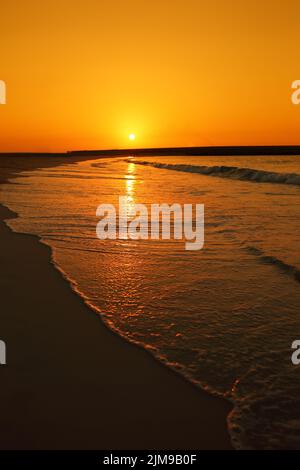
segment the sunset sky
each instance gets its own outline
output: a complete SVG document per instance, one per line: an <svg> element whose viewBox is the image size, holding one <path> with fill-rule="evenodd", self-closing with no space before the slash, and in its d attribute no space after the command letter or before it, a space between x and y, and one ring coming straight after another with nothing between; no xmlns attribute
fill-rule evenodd
<svg viewBox="0 0 300 470"><path fill-rule="evenodd" d="M1 3L0 60L0 79L5 81L7 86L7 105L0 105L0 151L62 151L74 149L209 145L276 144L300 144L300 106L291 104L291 83L300 77L299 51L300 47L300 2L295 0L280 1L276 0L208 0L11 0ZM135 134L135 141L128 139L129 134Z"/></svg>

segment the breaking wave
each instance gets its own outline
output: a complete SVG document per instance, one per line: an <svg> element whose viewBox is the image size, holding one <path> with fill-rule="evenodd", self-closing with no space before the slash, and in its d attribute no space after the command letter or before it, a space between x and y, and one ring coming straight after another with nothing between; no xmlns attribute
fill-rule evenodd
<svg viewBox="0 0 300 470"><path fill-rule="evenodd" d="M300 174L294 173L280 173L263 170L231 166L205 166L186 164L173 164L145 161L139 161L135 160L134 163L139 165L150 166L157 168L192 173L196 173L211 176L226 178L264 183L288 184L293 185L300 186Z"/></svg>
<svg viewBox="0 0 300 470"><path fill-rule="evenodd" d="M275 266L283 272L295 279L295 281L300 282L300 270L295 266L289 264L285 262L274 256L266 255L261 249L251 246L247 246L246 248L248 252L256 256L264 263L271 264Z"/></svg>

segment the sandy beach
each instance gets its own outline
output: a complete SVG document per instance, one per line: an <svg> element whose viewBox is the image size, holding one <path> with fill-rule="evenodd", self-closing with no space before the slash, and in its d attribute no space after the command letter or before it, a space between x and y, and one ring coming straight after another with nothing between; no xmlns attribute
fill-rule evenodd
<svg viewBox="0 0 300 470"><path fill-rule="evenodd" d="M1 449L230 449L231 445L226 425L226 418L232 407L227 401L211 396L188 382L182 377L158 362L146 351L122 339L108 329L97 315L72 290L69 284L51 263L51 250L35 236L14 233L5 225L4 220L16 216L1 205L0 209L1 267L0 285L1 308L0 338L7 343L7 365L0 367L1 382L0 395L2 428L0 443ZM18 157L0 157L0 183L20 171L43 166L54 166L66 161L64 156L38 158ZM71 157L72 162L83 158Z"/></svg>

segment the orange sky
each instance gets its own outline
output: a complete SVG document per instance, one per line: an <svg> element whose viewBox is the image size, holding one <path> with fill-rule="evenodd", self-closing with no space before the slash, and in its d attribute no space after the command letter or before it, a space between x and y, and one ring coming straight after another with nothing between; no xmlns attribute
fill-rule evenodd
<svg viewBox="0 0 300 470"><path fill-rule="evenodd" d="M300 107L291 103L291 83L300 77L299 51L300 47L300 2L295 0L232 0L11 0L1 3L0 56L0 79L7 83L7 105L0 105L0 151L62 151L71 149L168 146L205 145L281 144L300 144ZM137 135L133 145L127 138L131 131Z"/></svg>

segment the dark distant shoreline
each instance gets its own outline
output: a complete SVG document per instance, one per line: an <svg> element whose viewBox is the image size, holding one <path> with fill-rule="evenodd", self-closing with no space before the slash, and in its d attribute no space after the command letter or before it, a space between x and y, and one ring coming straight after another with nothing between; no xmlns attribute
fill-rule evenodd
<svg viewBox="0 0 300 470"><path fill-rule="evenodd" d="M89 150L78 150L68 151L64 153L60 152L56 153L38 152L10 152L0 153L0 157L3 156L43 156L48 157L52 156L67 157L89 157L102 156L133 155L147 155L160 156L167 155L174 156L178 155L195 156L233 156L246 155L250 156L261 155L300 155L300 145L288 145L284 146L213 146L191 147L175 147L153 148L123 149Z"/></svg>
<svg viewBox="0 0 300 470"><path fill-rule="evenodd" d="M195 147L179 147L157 148L109 150L88 150L67 152L68 155L77 156L113 155L152 155L156 156L161 155L165 155L208 156L212 156L214 155L219 156L242 155L300 155L300 145L298 146L217 146Z"/></svg>

